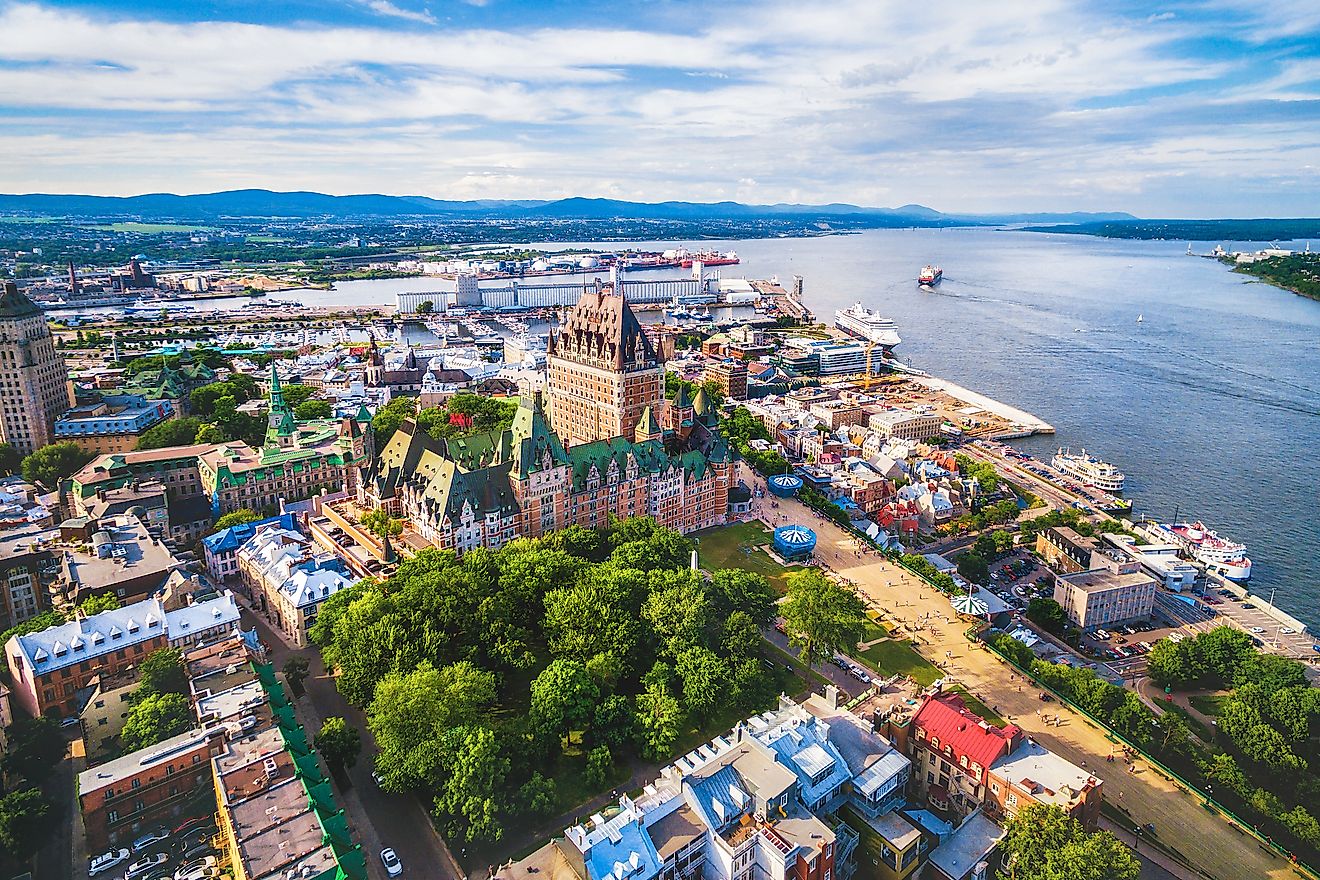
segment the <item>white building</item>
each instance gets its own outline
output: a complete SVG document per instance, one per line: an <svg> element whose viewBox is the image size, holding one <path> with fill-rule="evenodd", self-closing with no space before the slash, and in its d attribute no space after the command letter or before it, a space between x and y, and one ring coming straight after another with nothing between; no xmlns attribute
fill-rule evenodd
<svg viewBox="0 0 1320 880"><path fill-rule="evenodd" d="M300 647L307 644L306 631L315 621L320 605L330 596L354 583L343 571L342 563L333 555L321 552L311 540L297 531L273 523L258 527L253 536L237 552L238 572L251 592L255 606L268 615L293 644Z"/></svg>

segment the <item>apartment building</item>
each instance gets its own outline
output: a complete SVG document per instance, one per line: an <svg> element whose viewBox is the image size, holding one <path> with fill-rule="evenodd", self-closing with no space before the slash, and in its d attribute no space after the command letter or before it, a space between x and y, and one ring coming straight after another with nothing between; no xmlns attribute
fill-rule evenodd
<svg viewBox="0 0 1320 880"><path fill-rule="evenodd" d="M342 562L334 555L319 551L319 546L297 531L284 528L276 522L257 527L252 537L235 553L238 574L257 607L271 616L273 622L293 644L300 647L307 644L307 630L314 624L320 607L330 596L353 585L355 580L347 576Z"/></svg>
<svg viewBox="0 0 1320 880"><path fill-rule="evenodd" d="M919 442L941 434L942 417L935 413L924 413L892 408L873 413L869 417L868 424L872 431L888 439Z"/></svg>
<svg viewBox="0 0 1320 880"><path fill-rule="evenodd" d="M140 395L121 394L100 396L96 400L78 404L64 412L54 423L55 441L70 441L87 451L98 453L128 452L136 448L140 436L154 426L173 417L174 409L170 403L162 400L150 401Z"/></svg>
<svg viewBox="0 0 1320 880"><path fill-rule="evenodd" d="M54 422L71 404L66 380L68 375L63 359L56 349L44 313L11 281L6 281L0 289L0 442L9 443L19 454L26 455L55 441Z"/></svg>

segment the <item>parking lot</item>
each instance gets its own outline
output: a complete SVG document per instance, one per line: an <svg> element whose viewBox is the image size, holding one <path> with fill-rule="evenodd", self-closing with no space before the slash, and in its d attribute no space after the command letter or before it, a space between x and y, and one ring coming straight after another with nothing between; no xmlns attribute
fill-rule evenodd
<svg viewBox="0 0 1320 880"><path fill-rule="evenodd" d="M220 852L211 844L217 831L210 812L201 816L183 821L172 827L160 826L146 830L131 844L114 848L107 854L94 855L88 867L88 875L99 880L208 880L219 875Z"/></svg>

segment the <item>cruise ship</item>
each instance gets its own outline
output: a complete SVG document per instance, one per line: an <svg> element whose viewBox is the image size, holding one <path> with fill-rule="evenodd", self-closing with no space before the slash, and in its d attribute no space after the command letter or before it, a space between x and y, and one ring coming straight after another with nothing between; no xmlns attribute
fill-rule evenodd
<svg viewBox="0 0 1320 880"><path fill-rule="evenodd" d="M1182 547L1190 558L1205 565L1209 569L1228 579L1236 581L1247 581L1251 575L1252 562L1246 553L1246 545L1221 537L1198 521L1193 523L1161 523L1156 526L1161 534L1167 536L1171 542Z"/></svg>
<svg viewBox="0 0 1320 880"><path fill-rule="evenodd" d="M890 353L901 340L894 321L867 308L859 302L849 308L835 311L836 327L850 334L880 345L886 353Z"/></svg>
<svg viewBox="0 0 1320 880"><path fill-rule="evenodd" d="M1083 448L1080 454L1073 454L1068 447L1060 447L1051 462L1055 469L1079 480L1085 484L1110 493L1119 493L1123 491L1125 480L1125 474L1113 466L1088 453Z"/></svg>

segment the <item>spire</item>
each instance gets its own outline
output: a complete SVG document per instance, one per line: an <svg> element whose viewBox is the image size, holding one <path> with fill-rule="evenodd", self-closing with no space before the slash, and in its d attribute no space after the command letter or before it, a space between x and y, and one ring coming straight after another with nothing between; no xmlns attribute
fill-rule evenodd
<svg viewBox="0 0 1320 880"><path fill-rule="evenodd" d="M278 373L274 362L271 363L270 370L270 413L282 413L287 412L287 407L283 398L282 389Z"/></svg>
<svg viewBox="0 0 1320 880"><path fill-rule="evenodd" d="M397 559L391 543L388 529L386 529L382 542L382 549L383 561L387 563L392 563Z"/></svg>
<svg viewBox="0 0 1320 880"><path fill-rule="evenodd" d="M680 385L674 399L673 406L676 409L686 409L692 407L685 385Z"/></svg>
<svg viewBox="0 0 1320 880"><path fill-rule="evenodd" d="M367 408L365 403L361 404L355 420L360 423L370 423L372 418L371 412Z"/></svg>
<svg viewBox="0 0 1320 880"><path fill-rule="evenodd" d="M652 408L648 405L643 410L638 423L634 440L639 443L651 440L661 439L662 433L660 426L654 415Z"/></svg>
<svg viewBox="0 0 1320 880"><path fill-rule="evenodd" d="M694 415L700 418L704 417L709 413L712 408L707 394L704 387L700 387L694 399L693 404Z"/></svg>

